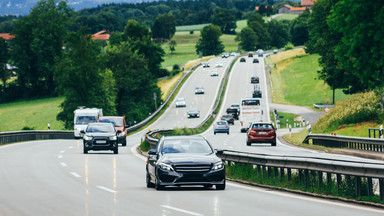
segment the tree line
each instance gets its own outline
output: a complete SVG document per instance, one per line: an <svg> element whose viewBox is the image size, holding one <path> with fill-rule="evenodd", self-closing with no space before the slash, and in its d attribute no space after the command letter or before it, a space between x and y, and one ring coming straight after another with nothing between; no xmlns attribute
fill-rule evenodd
<svg viewBox="0 0 384 216"><path fill-rule="evenodd" d="M102 47L97 41L92 40L89 28L84 25L75 31L72 30L76 14L63 0L57 4L55 0L41 0L31 11L29 15L17 19L12 34L16 37L9 42L0 39L0 78L3 84L0 98L2 102L23 98L49 97L58 95L66 97L61 105L61 111L56 118L64 122L66 128L71 128L73 121L73 112L78 106L95 107L102 108L105 115L125 115L129 121L142 121L161 104L161 91L157 85L157 78L167 75L168 71L161 68L164 52L160 44L153 41L149 28L133 20L128 20L123 32L113 34L113 39L106 47ZM12 76L5 66L7 62L11 62L16 67L17 79L8 79ZM159 99L155 102L154 93Z"/></svg>

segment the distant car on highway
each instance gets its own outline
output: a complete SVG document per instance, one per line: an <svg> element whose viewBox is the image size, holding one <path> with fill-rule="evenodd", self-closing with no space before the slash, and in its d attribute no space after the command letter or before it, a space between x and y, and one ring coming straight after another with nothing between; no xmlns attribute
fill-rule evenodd
<svg viewBox="0 0 384 216"><path fill-rule="evenodd" d="M248 130L246 143L248 147L249 146L253 143L271 143L272 146L276 146L276 131L272 123L268 122L257 122L252 124Z"/></svg>
<svg viewBox="0 0 384 216"><path fill-rule="evenodd" d="M204 94L205 92L204 88L201 86L197 86L195 89L195 94Z"/></svg>
<svg viewBox="0 0 384 216"><path fill-rule="evenodd" d="M211 65L207 62L204 62L203 64L203 68L209 68L210 66Z"/></svg>
<svg viewBox="0 0 384 216"><path fill-rule="evenodd" d="M253 58L253 63L259 63L259 61L256 57L254 60Z"/></svg>
<svg viewBox="0 0 384 216"><path fill-rule="evenodd" d="M118 154L118 136L121 132L120 130L116 131L115 126L111 123L89 123L85 131L81 130L82 135L83 133L83 153L88 155L88 151L91 150L99 151L100 150L110 150L114 152L114 154Z"/></svg>
<svg viewBox="0 0 384 216"><path fill-rule="evenodd" d="M254 84L258 84L259 82L259 77L255 76L252 76L251 79L251 83Z"/></svg>
<svg viewBox="0 0 384 216"><path fill-rule="evenodd" d="M252 93L252 98L262 98L262 91L260 89L259 85L255 85L254 89Z"/></svg>
<svg viewBox="0 0 384 216"><path fill-rule="evenodd" d="M223 67L222 61L221 63L220 61L216 63L215 66L216 68L220 68Z"/></svg>
<svg viewBox="0 0 384 216"><path fill-rule="evenodd" d="M248 57L253 57L253 53L251 52L249 52L248 55Z"/></svg>
<svg viewBox="0 0 384 216"><path fill-rule="evenodd" d="M163 136L158 143L156 149L151 149L148 153L148 157L146 167L146 186L149 188L154 187L158 190L162 190L167 186L200 185L204 186L204 188L210 188L214 185L217 190L224 190L226 185L225 174L225 163L215 153L222 153L222 150L214 150L207 140L201 136Z"/></svg>
<svg viewBox="0 0 384 216"><path fill-rule="evenodd" d="M229 134L229 125L227 121L223 120L218 120L220 121L216 121L213 126L214 130L214 135L216 135L216 133L225 133Z"/></svg>
<svg viewBox="0 0 384 216"><path fill-rule="evenodd" d="M177 98L176 101L176 107L186 107L186 103L184 98Z"/></svg>
<svg viewBox="0 0 384 216"><path fill-rule="evenodd" d="M221 120L224 120L228 122L228 124L230 124L234 125L234 116L231 114L224 114L226 115L222 115Z"/></svg>
<svg viewBox="0 0 384 216"><path fill-rule="evenodd" d="M225 52L223 53L222 54L222 58L228 58L229 57L229 53Z"/></svg>
<svg viewBox="0 0 384 216"><path fill-rule="evenodd" d="M211 71L210 75L211 77L215 76L219 76L218 72L214 70L212 71Z"/></svg>
<svg viewBox="0 0 384 216"><path fill-rule="evenodd" d="M231 52L230 56L236 56L236 52Z"/></svg>
<svg viewBox="0 0 384 216"><path fill-rule="evenodd" d="M187 117L190 118L199 118L200 116L200 111L198 109L194 108L193 108L187 111Z"/></svg>
<svg viewBox="0 0 384 216"><path fill-rule="evenodd" d="M240 62L246 62L246 60L243 56L241 59L240 57Z"/></svg>

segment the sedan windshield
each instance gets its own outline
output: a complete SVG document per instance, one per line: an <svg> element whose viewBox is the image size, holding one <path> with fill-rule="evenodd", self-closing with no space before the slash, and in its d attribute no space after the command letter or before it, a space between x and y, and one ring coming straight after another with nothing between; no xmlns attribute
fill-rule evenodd
<svg viewBox="0 0 384 216"><path fill-rule="evenodd" d="M110 124L91 124L90 126L89 124L86 130L87 133L114 133L115 131L114 127Z"/></svg>
<svg viewBox="0 0 384 216"><path fill-rule="evenodd" d="M164 154L175 153L199 153L208 154L213 152L211 148L208 143L204 140L198 140L194 139L188 140L181 139L179 140L165 140L163 144L161 152Z"/></svg>

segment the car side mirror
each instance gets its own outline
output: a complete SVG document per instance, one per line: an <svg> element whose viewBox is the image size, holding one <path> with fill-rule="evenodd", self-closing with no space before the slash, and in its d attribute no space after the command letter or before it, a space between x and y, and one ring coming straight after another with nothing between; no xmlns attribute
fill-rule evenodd
<svg viewBox="0 0 384 216"><path fill-rule="evenodd" d="M120 134L122 131L121 130L117 130L117 134Z"/></svg>
<svg viewBox="0 0 384 216"><path fill-rule="evenodd" d="M157 153L156 149L152 149L148 151L148 155L156 155Z"/></svg>
<svg viewBox="0 0 384 216"><path fill-rule="evenodd" d="M81 134L85 134L85 131L83 130L80 131Z"/></svg>
<svg viewBox="0 0 384 216"><path fill-rule="evenodd" d="M224 150L220 149L215 149L216 153L219 154L223 154L224 152Z"/></svg>

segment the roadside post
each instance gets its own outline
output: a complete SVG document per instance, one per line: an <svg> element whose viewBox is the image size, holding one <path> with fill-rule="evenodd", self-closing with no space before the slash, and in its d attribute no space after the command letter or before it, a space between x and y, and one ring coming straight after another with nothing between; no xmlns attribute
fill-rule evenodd
<svg viewBox="0 0 384 216"><path fill-rule="evenodd" d="M289 125L289 135L291 138L291 132L292 128L291 130L291 125Z"/></svg>
<svg viewBox="0 0 384 216"><path fill-rule="evenodd" d="M48 129L50 132L50 123L48 123Z"/></svg>
<svg viewBox="0 0 384 216"><path fill-rule="evenodd" d="M289 127L288 124L288 119L286 119L286 127L288 128Z"/></svg>
<svg viewBox="0 0 384 216"><path fill-rule="evenodd" d="M380 125L379 130L379 135L380 139L383 139L383 125Z"/></svg>

